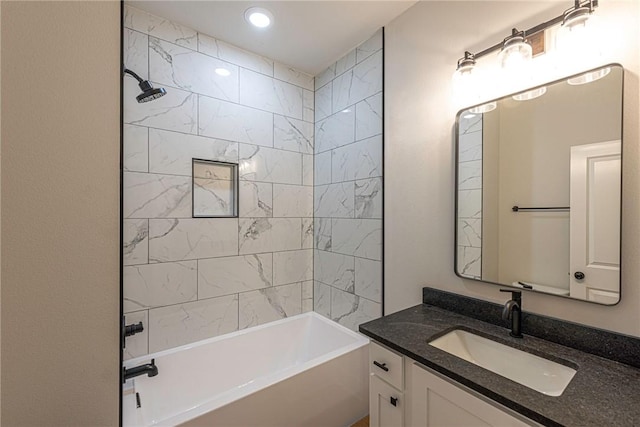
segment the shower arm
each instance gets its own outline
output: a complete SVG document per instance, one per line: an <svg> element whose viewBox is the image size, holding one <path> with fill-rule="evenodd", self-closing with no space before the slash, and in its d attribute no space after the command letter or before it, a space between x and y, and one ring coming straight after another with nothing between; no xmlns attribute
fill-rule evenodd
<svg viewBox="0 0 640 427"><path fill-rule="evenodd" d="M139 83L143 83L144 80L134 72L126 68L123 68L123 72L129 74L135 78Z"/></svg>

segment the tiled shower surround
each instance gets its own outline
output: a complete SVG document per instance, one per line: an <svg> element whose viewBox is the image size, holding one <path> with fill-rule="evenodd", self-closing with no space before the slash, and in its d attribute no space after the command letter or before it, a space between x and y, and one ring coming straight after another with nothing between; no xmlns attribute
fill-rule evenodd
<svg viewBox="0 0 640 427"><path fill-rule="evenodd" d="M383 47L382 29L373 37L343 57L316 78L315 105L315 118L314 229L314 310L356 331L359 324L381 316L382 288L382 222L383 202L382 169L383 139L382 133Z"/></svg>
<svg viewBox="0 0 640 427"><path fill-rule="evenodd" d="M458 214L458 228L457 269L461 275L481 280L482 272L482 194L483 118L483 114L463 114L459 120Z"/></svg>
<svg viewBox="0 0 640 427"><path fill-rule="evenodd" d="M313 77L137 9L125 7L125 66L168 92L163 98L139 105L134 98L140 91L134 79L125 77L124 136L125 163L124 184L124 306L127 323L143 321L145 332L127 339L125 358L132 357L169 348L312 310L313 222ZM239 218L192 218L192 158L239 163ZM214 71L219 68L227 69L229 76L221 76Z"/></svg>
<svg viewBox="0 0 640 427"><path fill-rule="evenodd" d="M125 359L159 351L312 310L314 287L320 298L317 310L351 327L380 314L381 200L375 192L381 193L381 120L376 126L373 116L380 118L380 76L349 94L347 75L359 80L361 72L381 75L381 39L379 34L343 59L339 69L318 87L335 87L335 102L316 124L314 116L314 77L138 9L125 6L125 66L168 92L163 98L139 105L134 98L141 93L134 78L124 77L124 309L127 324L142 321L146 331L126 339ZM192 218L192 162L192 158L239 164L239 207L237 218ZM327 279L337 265L320 258L314 272L314 157L335 153L336 170L319 168L320 173L329 174L329 181L350 189L352 210L349 215L337 215L330 199L316 198L317 221L335 249L323 246L321 253L350 260L352 285L339 288L339 281ZM340 133L346 128L332 126L327 116L344 103L340 111L351 109L351 137ZM334 286L332 312L322 308L327 285ZM365 173L361 158L370 156L375 160ZM314 152L314 124L322 145ZM212 194L212 199L225 204L223 195ZM218 67L229 71L228 77L215 73ZM360 119L356 139L356 112ZM314 273L321 280L313 284ZM327 219L336 221L327 228ZM337 115L334 123L344 123Z"/></svg>

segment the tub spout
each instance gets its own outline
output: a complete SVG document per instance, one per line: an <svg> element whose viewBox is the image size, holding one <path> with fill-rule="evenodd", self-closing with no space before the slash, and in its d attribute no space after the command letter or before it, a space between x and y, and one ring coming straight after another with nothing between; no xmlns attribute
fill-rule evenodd
<svg viewBox="0 0 640 427"><path fill-rule="evenodd" d="M150 377L154 377L154 376L158 375L158 369L155 363L155 359L151 359L151 363L138 366L129 369L123 368L123 381L125 382L129 379L135 377L146 374Z"/></svg>

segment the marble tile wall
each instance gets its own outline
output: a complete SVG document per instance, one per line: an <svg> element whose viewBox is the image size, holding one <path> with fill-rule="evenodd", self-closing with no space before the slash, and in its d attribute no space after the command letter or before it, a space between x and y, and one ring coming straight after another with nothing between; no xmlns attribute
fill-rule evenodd
<svg viewBox="0 0 640 427"><path fill-rule="evenodd" d="M382 157L383 153L382 124L383 115L382 94L383 41L381 29L368 40L347 54L316 77L315 104L315 161L313 214L314 220L314 250L313 303L315 311L354 330L362 323L381 316L382 294Z"/></svg>
<svg viewBox="0 0 640 427"><path fill-rule="evenodd" d="M313 310L313 249L314 77L127 5L125 9L125 65L156 86L166 87L167 95L153 102L138 104L134 97L140 92L134 79L124 77L124 302L126 323L144 322L145 332L126 339L126 359ZM239 163L239 218L192 218L192 162L193 158ZM378 207L368 207L368 197L376 191L364 176L351 183L351 195L359 185L359 202L351 199L351 210L368 218ZM344 164L352 164L359 155L375 156L366 143L340 155ZM345 85L367 73L367 65L349 68L353 77L342 77ZM364 276L350 286L367 294L371 280ZM376 99L367 96L360 108L372 115ZM341 301L341 316L353 321L346 301ZM374 131L365 124L350 126L364 135ZM369 91L367 84L360 84L354 96ZM217 67L228 70L227 77L215 73ZM356 100L347 97L339 103L352 105ZM354 251L353 245L343 244L344 250ZM322 144L333 144L326 134Z"/></svg>
<svg viewBox="0 0 640 427"><path fill-rule="evenodd" d="M458 179L458 231L457 252L458 272L465 276L476 279L481 279L482 257L482 154L483 120L482 114L464 114L460 117L459 126L459 156Z"/></svg>

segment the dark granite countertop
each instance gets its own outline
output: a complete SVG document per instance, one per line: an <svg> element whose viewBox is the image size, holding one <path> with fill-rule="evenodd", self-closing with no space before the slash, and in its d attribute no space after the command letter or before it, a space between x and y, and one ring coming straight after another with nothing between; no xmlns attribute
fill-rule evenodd
<svg viewBox="0 0 640 427"><path fill-rule="evenodd" d="M375 340L515 411L541 424L551 426L640 426L640 370L631 366L535 337L525 335L523 339L509 337L509 329L478 320L430 305L422 304L360 325L360 331ZM448 331L459 327L477 332L504 344L577 368L576 374L561 396L553 397L540 393L429 345L428 342Z"/></svg>

